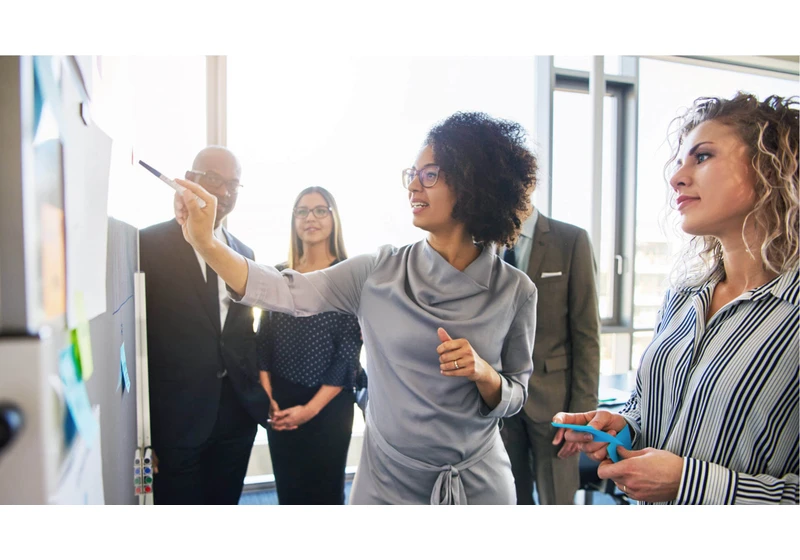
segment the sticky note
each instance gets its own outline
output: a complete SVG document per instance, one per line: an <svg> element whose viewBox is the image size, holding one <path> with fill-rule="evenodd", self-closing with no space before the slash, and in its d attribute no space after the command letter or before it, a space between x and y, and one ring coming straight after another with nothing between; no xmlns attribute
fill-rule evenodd
<svg viewBox="0 0 800 560"><path fill-rule="evenodd" d="M130 380L127 367L125 350L123 341L120 348L120 357L121 371L122 379L124 383L126 392L130 392Z"/></svg>
<svg viewBox="0 0 800 560"><path fill-rule="evenodd" d="M71 335L77 358L79 378L85 381L91 378L93 371L93 364L89 324L86 315L83 296L83 292L76 292L75 299L77 318L77 327L73 329Z"/></svg>
<svg viewBox="0 0 800 560"><path fill-rule="evenodd" d="M86 443L87 448L91 448L97 436L99 428L96 418L92 412L85 384L78 376L78 370L73 346L70 345L59 353L59 375L64 387L64 393L69 412L79 433Z"/></svg>

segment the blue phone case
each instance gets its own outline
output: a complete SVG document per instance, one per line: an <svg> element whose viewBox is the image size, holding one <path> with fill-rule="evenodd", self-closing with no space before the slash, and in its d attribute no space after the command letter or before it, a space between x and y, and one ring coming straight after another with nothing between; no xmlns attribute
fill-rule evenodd
<svg viewBox="0 0 800 560"><path fill-rule="evenodd" d="M606 442L608 445L607 451L609 458L614 462L620 461L617 451L617 446L621 446L628 450L631 450L631 440L629 427L626 425L625 429L615 437L607 433L587 425L582 425L566 424L551 422L552 426L559 428L571 429L571 430L589 433L593 435L594 441Z"/></svg>

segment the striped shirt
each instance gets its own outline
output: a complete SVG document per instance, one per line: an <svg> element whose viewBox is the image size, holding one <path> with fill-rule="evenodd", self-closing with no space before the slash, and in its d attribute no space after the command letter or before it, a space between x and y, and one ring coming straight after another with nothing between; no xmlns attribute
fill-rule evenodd
<svg viewBox="0 0 800 560"><path fill-rule="evenodd" d="M800 471L798 404L800 361L798 342L800 273L796 268L760 287L742 294L715 313L709 322L705 321L715 285L722 279L722 271L701 286L669 290L659 314L653 340L642 356L635 390L622 412L635 432L633 444L636 449L649 447L666 450L684 458L680 484L674 504L798 503L798 475Z"/></svg>

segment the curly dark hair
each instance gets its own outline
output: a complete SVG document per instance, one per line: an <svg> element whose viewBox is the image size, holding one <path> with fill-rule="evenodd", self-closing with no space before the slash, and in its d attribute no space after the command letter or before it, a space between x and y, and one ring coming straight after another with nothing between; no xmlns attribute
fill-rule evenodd
<svg viewBox="0 0 800 560"><path fill-rule="evenodd" d="M428 133L424 143L432 147L435 162L445 174L447 182L455 191L456 201L452 213L453 218L463 223L476 243L483 245L489 243L510 246L515 243L524 221L532 212L530 196L536 186L537 160L526 144L526 133L522 126L515 122L493 118L484 113L459 112L436 124Z"/></svg>

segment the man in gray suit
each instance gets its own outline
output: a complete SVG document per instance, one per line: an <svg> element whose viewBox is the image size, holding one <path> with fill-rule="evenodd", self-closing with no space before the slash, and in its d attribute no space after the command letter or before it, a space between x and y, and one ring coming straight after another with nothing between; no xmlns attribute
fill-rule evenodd
<svg viewBox="0 0 800 560"><path fill-rule="evenodd" d="M593 252L587 233L581 228L548 218L535 210L526 224L514 249L504 251L504 259L527 273L538 289L537 322L533 355L534 369L528 385L528 398L521 412L505 420L501 434L510 458L516 487L518 504L533 504L533 487L535 482L540 504L573 504L575 491L579 488L579 453L575 444L565 442L561 447L551 444L556 431L550 424L552 417L560 411L577 412L596 409L598 402L600 324Z"/></svg>

